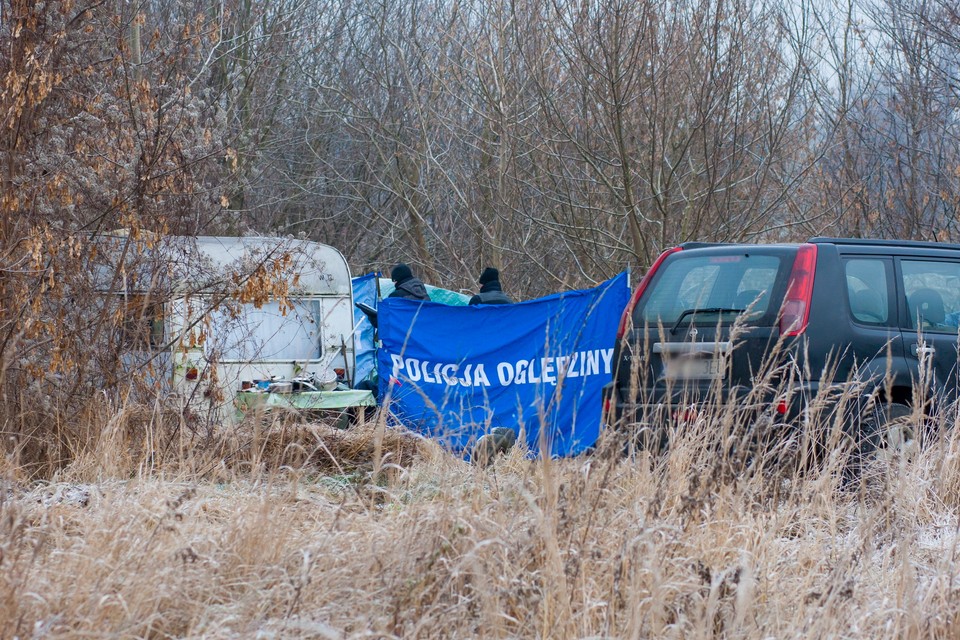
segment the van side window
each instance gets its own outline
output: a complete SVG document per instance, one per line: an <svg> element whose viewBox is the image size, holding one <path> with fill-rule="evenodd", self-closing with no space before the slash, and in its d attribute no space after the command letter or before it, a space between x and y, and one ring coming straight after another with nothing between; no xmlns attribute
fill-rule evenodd
<svg viewBox="0 0 960 640"><path fill-rule="evenodd" d="M928 331L955 333L960 325L960 263L943 261L901 260L904 295L906 299L907 315L907 327L915 329L919 328Z"/></svg>
<svg viewBox="0 0 960 640"><path fill-rule="evenodd" d="M845 264L845 269L848 300L852 315L857 322L868 324L884 325L888 323L889 317L889 284L886 264L884 260L864 258L848 259Z"/></svg>

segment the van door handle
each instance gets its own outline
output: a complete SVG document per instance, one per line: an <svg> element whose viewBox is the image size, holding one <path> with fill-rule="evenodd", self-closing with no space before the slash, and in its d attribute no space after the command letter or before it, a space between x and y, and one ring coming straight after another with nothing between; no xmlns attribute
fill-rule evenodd
<svg viewBox="0 0 960 640"><path fill-rule="evenodd" d="M936 352L935 348L931 346L917 344L913 344L912 347L914 355L920 356L921 355L933 356Z"/></svg>

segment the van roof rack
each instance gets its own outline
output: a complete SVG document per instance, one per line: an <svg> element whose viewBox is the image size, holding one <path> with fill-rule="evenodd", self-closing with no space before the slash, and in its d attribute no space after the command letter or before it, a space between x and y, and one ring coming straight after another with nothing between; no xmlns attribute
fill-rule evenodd
<svg viewBox="0 0 960 640"><path fill-rule="evenodd" d="M960 244L956 244L927 241L905 240L876 239L854 238L820 237L813 237L808 240L809 243L818 244L833 244L867 246L906 247L955 250L960 250Z"/></svg>

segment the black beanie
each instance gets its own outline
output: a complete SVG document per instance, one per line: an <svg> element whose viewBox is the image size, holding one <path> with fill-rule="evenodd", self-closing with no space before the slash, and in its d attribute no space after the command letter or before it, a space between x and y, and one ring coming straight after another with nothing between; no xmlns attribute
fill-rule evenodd
<svg viewBox="0 0 960 640"><path fill-rule="evenodd" d="M411 269L406 263L400 263L393 267L391 274L392 281L399 284L413 277Z"/></svg>
<svg viewBox="0 0 960 640"><path fill-rule="evenodd" d="M483 271L478 280L479 284L483 285L495 281L499 281L499 272L496 268L488 267Z"/></svg>

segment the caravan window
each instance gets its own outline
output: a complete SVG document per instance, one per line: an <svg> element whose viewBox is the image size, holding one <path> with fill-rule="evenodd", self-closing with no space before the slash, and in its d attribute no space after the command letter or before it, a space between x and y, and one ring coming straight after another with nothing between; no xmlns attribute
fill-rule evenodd
<svg viewBox="0 0 960 640"><path fill-rule="evenodd" d="M225 310L214 311L211 315L211 327L204 345L207 352L216 351L220 360L252 361L275 360L308 360L319 359L322 355L322 322L320 301L315 299L298 299L290 301L292 309L288 308L282 313L278 302L270 302L259 308L245 304L237 317Z"/></svg>
<svg viewBox="0 0 960 640"><path fill-rule="evenodd" d="M130 294L123 297L120 303L122 307L122 324L120 328L120 343L127 348L147 350L162 347L165 339L164 324L164 304L149 294Z"/></svg>

